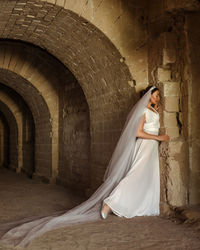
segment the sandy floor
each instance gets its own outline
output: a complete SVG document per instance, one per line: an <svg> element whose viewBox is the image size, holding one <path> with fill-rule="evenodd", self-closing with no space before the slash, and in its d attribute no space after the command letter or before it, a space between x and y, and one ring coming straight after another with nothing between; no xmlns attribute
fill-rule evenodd
<svg viewBox="0 0 200 250"><path fill-rule="evenodd" d="M128 219L120 218L114 215L110 215L108 219L93 223L84 224L77 226L67 227L49 232L34 240L26 249L31 250L81 250L89 249L94 250L98 249L103 250L108 250L145 249L160 250L171 249L186 249L190 250L195 249L200 249L200 235L197 231L185 224L178 224L160 216L152 216L136 217L132 219ZM66 188L59 186L41 183L35 180L31 180L22 175L18 175L12 172L4 170L0 170L0 222L10 221L34 215L43 215L48 214L53 211L57 211L70 208L81 202L83 198L71 194ZM4 250L19 249L2 246L0 246L0 250Z"/></svg>

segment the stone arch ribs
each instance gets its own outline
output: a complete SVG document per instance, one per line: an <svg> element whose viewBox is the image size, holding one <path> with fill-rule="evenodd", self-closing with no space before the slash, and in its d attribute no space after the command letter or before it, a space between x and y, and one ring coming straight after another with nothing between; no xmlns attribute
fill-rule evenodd
<svg viewBox="0 0 200 250"><path fill-rule="evenodd" d="M51 178L52 154L51 155L52 144L52 140L50 136L52 129L49 111L47 106L41 95L39 95L38 91L26 80L20 76L6 69L0 68L0 82L16 91L16 92L20 94L28 105L32 113L35 125L35 171L38 176L42 176L47 178ZM46 150L48 154L46 165L47 163L46 170L41 167L44 165L43 158L40 157L40 154L44 154ZM44 138L41 137L41 133L42 134ZM41 145L47 145L45 147Z"/></svg>
<svg viewBox="0 0 200 250"><path fill-rule="evenodd" d="M147 70L147 62L144 61L140 62L138 61L145 53L147 57L147 49L145 45L146 41L146 25L144 21L146 16L147 1L140 1L134 0L130 1L114 0L107 1L95 0L90 1L82 0L77 1L73 0L30 0L19 1L1 0L1 7L2 10L0 14L2 17L0 36L6 38L13 38L23 40L27 40L23 37L34 40L40 39L41 35L49 31L53 27L52 23L57 19L59 15L65 17L66 12L75 14L76 26L74 30L72 25L73 32L68 33L75 38L76 32L80 34L79 24L86 27L90 32L91 38L93 35L93 31L99 29L101 33L104 33L120 52L122 56L122 61L124 57L134 79L141 84L145 85L148 83ZM50 39L60 44L60 38L65 32L65 28L60 25L60 35L54 36L50 36ZM63 18L63 22L68 21ZM83 35L81 39L76 41L82 41ZM69 26L71 23L69 18L69 20Z"/></svg>
<svg viewBox="0 0 200 250"><path fill-rule="evenodd" d="M18 123L18 156L18 160L21 159L21 160L20 164L17 164L19 168L16 168L16 171L19 172L23 171L24 172L30 176L32 176L32 175L34 171L34 140L29 140L30 136L32 139L34 135L34 123L32 115L30 110L20 95L16 92L7 86L1 83L0 84L0 99L4 104L8 103L11 111L16 112L12 114L17 117L16 118L20 117L20 121ZM11 128L12 130L12 125Z"/></svg>
<svg viewBox="0 0 200 250"><path fill-rule="evenodd" d="M90 113L91 157L90 161L91 167L92 185L94 189L102 182L103 174L111 156L119 136L127 114L134 102L136 97L135 88L130 86L128 83L132 78L130 72L126 63L120 61L121 55L116 47L111 42L105 34L85 19L71 11L47 2L39 1L24 2L24 5L19 6L18 2L8 4L4 1L4 12L0 12L2 20L7 20L2 25L1 38L12 39L16 39L34 44L46 50L64 64L76 78L84 92L89 107ZM20 69L20 63L15 65L13 60L13 66L22 74L28 70L28 65L25 69ZM39 76L27 74L24 78L32 82ZM57 157L58 153L55 147L53 160L58 162ZM56 107L57 103L56 100L52 108L50 108L51 103L47 103L50 111ZM40 13L46 13L46 16L40 16L36 14ZM56 116L52 115L54 124ZM56 141L56 130L54 133ZM43 96L46 101L49 99ZM53 141L52 145L57 145Z"/></svg>
<svg viewBox="0 0 200 250"><path fill-rule="evenodd" d="M86 135L83 136L83 131L80 127L81 123L86 119L85 112L89 112L83 91L71 73L60 63L54 58L40 49L33 46L18 42L10 41L1 41L0 62L0 81L6 86L16 91L25 101L29 107L33 115L36 130L35 137L35 162L36 176L39 176L45 180L55 180L58 174L58 149L60 145L58 144L59 139L62 135L62 132L58 133L59 125L58 121L60 118L60 130L62 130L61 117L65 118L64 124L76 125L74 132L82 135L81 144L86 140ZM66 123L67 119L71 116L68 115L64 115L65 110L71 112L70 110L74 105L75 112L80 112L81 117L74 122ZM78 170L72 169L73 173L71 176L81 179L87 179L80 176L87 172L85 168L85 171L78 169L78 163L74 164L70 165ZM89 169L89 163L85 154L79 150L79 156L77 159L81 158L84 162L83 167ZM70 99L70 93L77 96L74 104L70 103L72 100L68 102L64 100L64 91L66 94L66 98ZM67 182L61 178L60 180L65 183L72 183L72 180ZM82 144L79 148L84 147L83 151L87 148ZM58 103L58 95L62 96ZM72 105L69 109L64 106ZM56 75L54 72L54 68L56 68ZM13 43L16 46L13 48ZM64 166L65 163L61 161Z"/></svg>
<svg viewBox="0 0 200 250"><path fill-rule="evenodd" d="M54 180L58 173L58 143L60 134L58 134L58 121L59 117L63 116L61 105L59 108L58 94L68 91L65 86L68 82L73 85L73 89L78 91L80 96L79 86L76 80L73 76L63 65L50 55L40 49L30 45L15 41L1 41L0 60L0 82L16 91L25 101L29 107L33 115L36 130L35 137L35 163L36 175L46 179ZM84 165L90 165L88 163Z"/></svg>
<svg viewBox="0 0 200 250"><path fill-rule="evenodd" d="M17 166L16 170L17 172L21 172L21 170L23 163L22 145L23 141L22 135L23 133L22 126L23 120L22 113L20 109L16 103L7 95L4 93L0 92L0 102L6 105L9 109L11 113L12 113L17 124L17 157L18 161L17 162ZM12 129L11 127L10 131Z"/></svg>

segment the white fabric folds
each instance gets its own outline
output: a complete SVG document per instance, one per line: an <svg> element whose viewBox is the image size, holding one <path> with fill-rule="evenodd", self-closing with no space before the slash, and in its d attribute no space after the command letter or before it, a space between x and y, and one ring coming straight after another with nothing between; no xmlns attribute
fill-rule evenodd
<svg viewBox="0 0 200 250"><path fill-rule="evenodd" d="M130 169L133 154L135 149L136 137L140 122L149 101L151 94L151 90L156 87L152 86L149 90L134 106L129 113L121 134L105 173L103 183L92 195L89 199L79 205L68 211L62 211L43 217L28 218L20 221L16 221L0 225L0 244L4 243L12 245L27 246L32 240L48 231L58 228L80 223L95 221L101 219L100 212L102 202L113 190L126 175Z"/></svg>
<svg viewBox="0 0 200 250"><path fill-rule="evenodd" d="M149 139L137 138L134 152L132 156L131 167L129 171L126 175L114 189L111 193L103 202L107 204L112 210L116 215L121 216L128 218L132 218L136 216L140 216L144 215L148 216L153 215L151 216L160 215L160 173L159 164L158 147L159 143L157 140ZM146 121L145 121L143 129L146 133L158 135L160 126L159 118L159 114L156 110L153 111L146 107L145 114Z"/></svg>

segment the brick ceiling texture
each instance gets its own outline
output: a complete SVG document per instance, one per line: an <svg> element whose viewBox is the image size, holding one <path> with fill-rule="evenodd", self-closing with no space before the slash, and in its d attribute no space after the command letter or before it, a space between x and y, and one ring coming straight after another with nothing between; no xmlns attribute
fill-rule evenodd
<svg viewBox="0 0 200 250"><path fill-rule="evenodd" d="M131 78L129 70L125 63L119 63L121 57L118 51L105 35L98 29L76 14L61 7L45 2L30 0L32 1L7 1L1 1L0 24L0 38L15 39L31 43L43 48L62 62L74 75L83 89L88 102L90 106L90 99L105 93L109 94L118 93L121 88L120 98L126 94L130 87L127 83ZM113 102L115 97L114 95Z"/></svg>

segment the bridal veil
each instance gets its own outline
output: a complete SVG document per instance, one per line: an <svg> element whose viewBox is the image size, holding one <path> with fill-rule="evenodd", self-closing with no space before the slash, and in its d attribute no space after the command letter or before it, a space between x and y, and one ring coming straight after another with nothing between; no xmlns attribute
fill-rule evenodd
<svg viewBox="0 0 200 250"><path fill-rule="evenodd" d="M146 93L133 107L129 113L119 139L106 170L104 177L104 181L100 187L91 195L91 197L84 202L68 211L60 211L45 217L29 218L0 225L0 243L4 243L13 245L26 246L35 238L48 231L58 228L85 222L95 221L100 219L100 211L102 202L118 184L130 169L131 157L134 151L137 133L141 119L143 115L144 111L148 104L151 95L151 91L156 87L152 86Z"/></svg>

